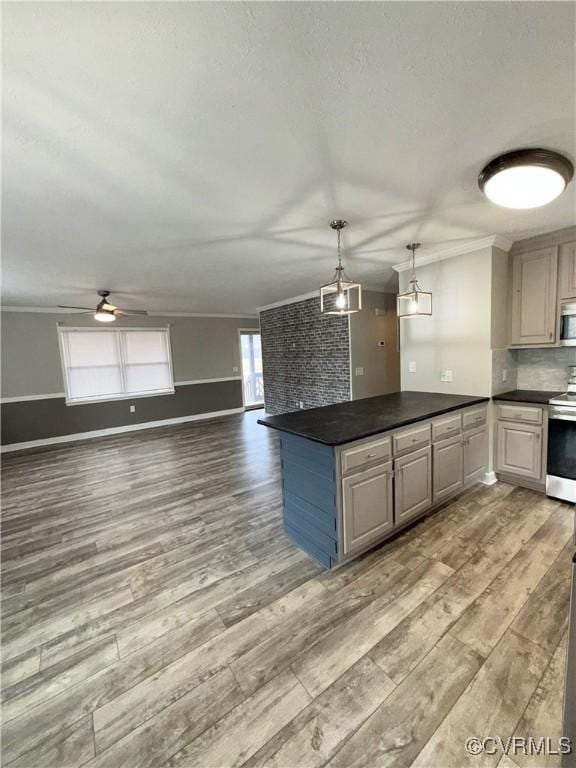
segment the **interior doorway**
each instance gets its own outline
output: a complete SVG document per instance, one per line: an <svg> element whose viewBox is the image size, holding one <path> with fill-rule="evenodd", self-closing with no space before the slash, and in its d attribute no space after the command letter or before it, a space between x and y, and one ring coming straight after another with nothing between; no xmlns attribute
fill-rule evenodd
<svg viewBox="0 0 576 768"><path fill-rule="evenodd" d="M240 330L240 342L242 377L244 405L247 408L258 408L263 406L264 400L261 341L260 332L256 330Z"/></svg>

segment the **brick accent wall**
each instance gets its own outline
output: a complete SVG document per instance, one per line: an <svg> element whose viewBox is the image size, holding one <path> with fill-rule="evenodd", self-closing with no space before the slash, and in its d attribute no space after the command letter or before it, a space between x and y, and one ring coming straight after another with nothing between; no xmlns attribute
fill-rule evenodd
<svg viewBox="0 0 576 768"><path fill-rule="evenodd" d="M262 347L265 409L268 414L277 414L298 410L300 400L309 408L350 400L350 368L349 317L321 315L319 297L266 310L260 313L260 324Z"/></svg>

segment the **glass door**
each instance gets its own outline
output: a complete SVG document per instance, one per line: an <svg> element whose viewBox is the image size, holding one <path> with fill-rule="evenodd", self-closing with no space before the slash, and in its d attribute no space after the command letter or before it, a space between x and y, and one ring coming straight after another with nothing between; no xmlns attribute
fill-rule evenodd
<svg viewBox="0 0 576 768"><path fill-rule="evenodd" d="M242 372L244 404L246 408L262 407L264 400L262 364L261 339L259 331L245 330L240 330L240 341Z"/></svg>

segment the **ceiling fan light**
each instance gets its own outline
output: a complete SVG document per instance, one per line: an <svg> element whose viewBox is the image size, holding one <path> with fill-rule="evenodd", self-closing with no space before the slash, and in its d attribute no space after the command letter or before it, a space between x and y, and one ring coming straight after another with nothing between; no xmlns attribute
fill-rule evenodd
<svg viewBox="0 0 576 768"><path fill-rule="evenodd" d="M553 201L563 192L573 176L574 168L569 159L555 152L542 149L523 149L508 153L494 159L480 173L478 182L480 188L491 201L500 206L516 209L529 209L543 206Z"/></svg>
<svg viewBox="0 0 576 768"><path fill-rule="evenodd" d="M94 319L95 319L101 322L112 322L116 320L114 313L106 310L97 310L94 315Z"/></svg>

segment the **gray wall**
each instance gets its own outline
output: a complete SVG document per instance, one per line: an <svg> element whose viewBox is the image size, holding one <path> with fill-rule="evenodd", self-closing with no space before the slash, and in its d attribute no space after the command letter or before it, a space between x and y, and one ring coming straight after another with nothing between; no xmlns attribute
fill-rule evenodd
<svg viewBox="0 0 576 768"><path fill-rule="evenodd" d="M298 410L300 400L308 408L325 405L350 399L350 378L349 371L350 357L348 317L321 315L319 297L306 300L284 305L263 311L260 315L260 323L262 344L265 408L267 413L275 414Z"/></svg>
<svg viewBox="0 0 576 768"><path fill-rule="evenodd" d="M78 405L67 406L63 397L2 403L2 443L9 444L38 440L78 433L242 408L242 384L239 380L177 386L179 382L240 376L239 328L258 328L258 320L254 318L135 317L118 320L117 325L150 327L170 324L174 378L176 385L176 394ZM2 397L12 399L34 396L60 394L64 392L57 334L57 323L73 326L102 326L90 317L45 313L2 312ZM136 405L136 413L130 413L130 404Z"/></svg>
<svg viewBox="0 0 576 768"><path fill-rule="evenodd" d="M492 358L491 341L493 333L491 310L492 288L492 248L488 247L474 252L418 267L417 274L422 289L433 293L433 316L400 319L401 337L401 373L402 389L460 394L490 396L492 389ZM440 369L453 370L453 382L440 382ZM404 291L408 288L409 271L400 274L400 290ZM416 372L409 372L410 361L416 362Z"/></svg>
<svg viewBox="0 0 576 768"><path fill-rule="evenodd" d="M362 302L363 307L361 311L350 316L352 398L357 399L400 391L400 359L396 307L396 295L370 291L363 291ZM363 368L363 375L356 375L357 368ZM383 348L377 343L381 340L385 341Z"/></svg>
<svg viewBox="0 0 576 768"><path fill-rule="evenodd" d="M26 313L5 311L1 313L1 329L2 397L19 397L35 395L62 393L64 389L61 370L57 331L57 325L103 327L90 316L45 313ZM164 326L170 323L174 381L232 377L240 373L233 368L240 366L238 328L258 328L258 318L159 317L136 317L124 318L116 321L115 326Z"/></svg>

